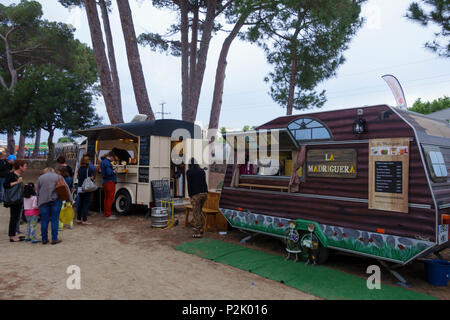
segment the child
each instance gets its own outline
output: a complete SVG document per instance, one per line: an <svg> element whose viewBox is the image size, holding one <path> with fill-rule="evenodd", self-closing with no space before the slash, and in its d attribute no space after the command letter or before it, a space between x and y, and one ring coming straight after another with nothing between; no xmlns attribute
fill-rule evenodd
<svg viewBox="0 0 450 320"><path fill-rule="evenodd" d="M36 186L32 183L28 183L24 188L24 213L28 223L25 239L26 242L32 241L33 244L42 242L36 238L36 227L40 211L38 206L38 202L36 194Z"/></svg>

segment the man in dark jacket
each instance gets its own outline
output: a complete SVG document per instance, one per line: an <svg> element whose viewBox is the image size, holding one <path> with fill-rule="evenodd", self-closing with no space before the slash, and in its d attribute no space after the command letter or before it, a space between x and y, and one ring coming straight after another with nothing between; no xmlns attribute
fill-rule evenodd
<svg viewBox="0 0 450 320"><path fill-rule="evenodd" d="M6 153L2 152L0 152L0 203L2 203L3 199L3 185L8 174L11 170L12 168L11 164L7 161L6 157Z"/></svg>
<svg viewBox="0 0 450 320"><path fill-rule="evenodd" d="M194 158L192 158L190 164L188 172L187 170L187 175L188 191L192 206L193 206L193 225L194 231L193 238L201 238L203 234L202 208L207 198L208 193L208 189L206 181L206 175L204 170L196 163Z"/></svg>

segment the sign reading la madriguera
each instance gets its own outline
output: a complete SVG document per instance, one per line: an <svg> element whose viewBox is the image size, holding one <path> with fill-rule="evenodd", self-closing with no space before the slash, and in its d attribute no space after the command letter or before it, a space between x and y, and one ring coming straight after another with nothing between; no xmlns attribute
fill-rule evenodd
<svg viewBox="0 0 450 320"><path fill-rule="evenodd" d="M318 149L316 150L309 150L307 153L307 162L306 167L307 175L313 177L328 177L351 178L357 178L357 154L355 149Z"/></svg>

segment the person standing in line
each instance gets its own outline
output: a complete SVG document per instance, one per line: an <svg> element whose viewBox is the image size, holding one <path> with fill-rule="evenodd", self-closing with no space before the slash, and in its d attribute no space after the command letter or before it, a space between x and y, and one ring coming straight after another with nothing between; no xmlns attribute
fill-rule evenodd
<svg viewBox="0 0 450 320"><path fill-rule="evenodd" d="M5 181L5 180L12 168L11 164L7 161L5 152L0 152L0 204L2 203L3 199L3 185Z"/></svg>
<svg viewBox="0 0 450 320"><path fill-rule="evenodd" d="M62 203L58 196L56 189L56 185L60 176L55 171L53 168L45 168L43 174L38 179L37 185L38 201L41 217L41 228L42 244L46 244L49 242L48 237L48 227L50 220L51 222L52 246L63 241L58 238L59 215L62 207Z"/></svg>
<svg viewBox="0 0 450 320"><path fill-rule="evenodd" d="M23 196L22 199L18 202L10 205L10 217L9 230L8 234L10 238L10 242L14 242L23 241L25 237L17 237L17 226L19 222L20 217L23 205ZM14 162L13 169L7 176L4 183L4 189L10 189L18 184L22 184L22 176L26 170L26 163L22 160L18 160Z"/></svg>
<svg viewBox="0 0 450 320"><path fill-rule="evenodd" d="M94 180L95 168L91 168L90 157L86 154L82 159L80 165L77 178L78 180L78 194L77 217L77 223L81 223L84 225L89 225L92 223L87 222L88 211L92 192L82 192L81 188L85 180L86 179L90 179Z"/></svg>
<svg viewBox="0 0 450 320"><path fill-rule="evenodd" d="M69 176L72 178L73 178L73 169L66 163L66 159L65 156L62 155L57 158L58 167L57 169L61 170L63 167L67 168Z"/></svg>
<svg viewBox="0 0 450 320"><path fill-rule="evenodd" d="M38 201L36 193L36 186L30 182L24 188L24 212L27 219L28 225L25 238L27 242L31 241L33 244L41 242L41 240L38 240L36 236L36 231L37 227L38 219L40 212L38 205Z"/></svg>
<svg viewBox="0 0 450 320"><path fill-rule="evenodd" d="M118 169L113 167L112 162L115 158L115 154L111 151L105 156L105 158L101 163L101 173L103 178L103 182L102 182L104 190L104 208L105 216L107 220L114 220L118 218L111 214L112 206L114 201L115 189L115 185L117 182L117 178L116 174Z"/></svg>
<svg viewBox="0 0 450 320"><path fill-rule="evenodd" d="M72 200L73 183L73 179L70 175L69 166L59 166L57 170L56 171L57 174L63 177L66 184L68 188L70 196ZM59 221L59 231L63 231L64 226L63 222ZM73 229L73 220L68 224L69 228L69 229ZM73 202L71 199L72 204L73 206Z"/></svg>
<svg viewBox="0 0 450 320"><path fill-rule="evenodd" d="M194 228L193 238L201 238L203 235L203 223L202 208L207 198L208 192L208 187L206 181L206 175L204 170L196 163L193 157L190 162L189 170L187 172L188 193L190 198L191 203L193 207L193 230Z"/></svg>

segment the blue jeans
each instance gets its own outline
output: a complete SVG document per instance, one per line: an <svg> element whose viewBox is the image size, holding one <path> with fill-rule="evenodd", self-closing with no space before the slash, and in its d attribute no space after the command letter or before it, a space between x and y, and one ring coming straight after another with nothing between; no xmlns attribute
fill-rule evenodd
<svg viewBox="0 0 450 320"><path fill-rule="evenodd" d="M87 221L87 216L90 203L91 196L91 192L87 192L85 193L78 193L78 197L77 199L79 200L77 208L77 220L85 222Z"/></svg>
<svg viewBox="0 0 450 320"><path fill-rule="evenodd" d="M5 181L5 178L0 178L0 204L3 200L3 189L4 191L3 185Z"/></svg>
<svg viewBox="0 0 450 320"><path fill-rule="evenodd" d="M44 204L40 206L41 222L41 229L42 241L48 241L48 225L51 220L51 225L52 241L58 240L59 215L61 210L62 203L58 198L57 200L50 202Z"/></svg>

